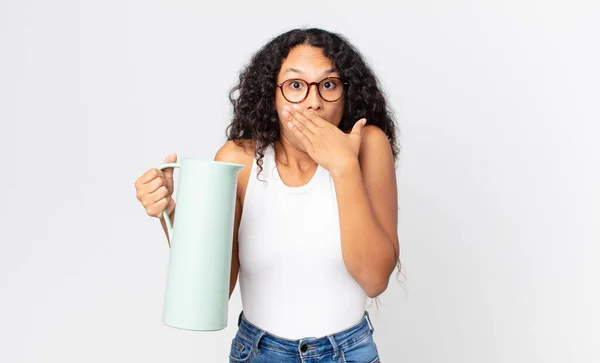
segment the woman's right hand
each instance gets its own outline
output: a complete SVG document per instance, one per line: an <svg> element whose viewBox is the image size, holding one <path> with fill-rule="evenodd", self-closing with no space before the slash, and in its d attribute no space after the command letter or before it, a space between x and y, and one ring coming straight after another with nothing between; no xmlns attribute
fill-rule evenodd
<svg viewBox="0 0 600 363"><path fill-rule="evenodd" d="M170 216L175 208L175 202L171 196L173 192L173 168L169 168L162 170L156 168L152 168L147 171L135 181L136 194L137 198L141 203L145 209L146 213L150 216L161 218L165 207ZM174 153L167 156L163 163L171 163L177 161L177 154Z"/></svg>

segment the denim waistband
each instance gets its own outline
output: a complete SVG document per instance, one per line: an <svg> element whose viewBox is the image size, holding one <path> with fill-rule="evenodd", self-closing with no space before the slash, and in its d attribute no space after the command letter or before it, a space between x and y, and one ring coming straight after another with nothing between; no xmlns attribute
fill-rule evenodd
<svg viewBox="0 0 600 363"><path fill-rule="evenodd" d="M253 344L253 348L258 355L260 352L258 346L269 348L291 354L304 356L302 357L316 356L333 351L337 354L339 350L351 345L362 340L369 334L374 333L374 328L370 319L368 311L365 310L362 318L354 325L342 331L321 337L309 337L298 339L289 339L277 336L249 322L243 315L243 311L239 314L238 323L238 333L249 342Z"/></svg>

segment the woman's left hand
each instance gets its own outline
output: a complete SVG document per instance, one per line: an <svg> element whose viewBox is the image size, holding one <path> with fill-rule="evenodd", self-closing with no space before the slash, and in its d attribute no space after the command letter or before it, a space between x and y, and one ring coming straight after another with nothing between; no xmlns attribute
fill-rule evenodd
<svg viewBox="0 0 600 363"><path fill-rule="evenodd" d="M318 116L314 111L305 109L297 104L292 107L285 105L283 113L287 125L301 141L310 157L323 167L333 173L340 171L347 167L358 163L358 157L361 141L362 131L366 122L364 118L357 121L349 134L344 133L337 127Z"/></svg>

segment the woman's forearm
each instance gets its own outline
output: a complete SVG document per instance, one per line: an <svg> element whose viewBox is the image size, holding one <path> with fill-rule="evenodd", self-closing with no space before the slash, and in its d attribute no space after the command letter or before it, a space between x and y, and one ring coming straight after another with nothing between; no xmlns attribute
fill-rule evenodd
<svg viewBox="0 0 600 363"><path fill-rule="evenodd" d="M341 170L332 172L337 198L343 258L349 272L360 285L369 297L375 297L382 293L388 287L389 277L396 265L395 256L395 250L392 242L375 217L363 180L358 160Z"/></svg>

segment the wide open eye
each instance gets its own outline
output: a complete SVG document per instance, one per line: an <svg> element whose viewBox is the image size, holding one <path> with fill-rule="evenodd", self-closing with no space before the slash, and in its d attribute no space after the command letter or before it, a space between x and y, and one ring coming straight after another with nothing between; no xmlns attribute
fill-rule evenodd
<svg viewBox="0 0 600 363"><path fill-rule="evenodd" d="M322 88L325 90L331 90L335 89L338 85L334 80L326 80L326 81L322 83Z"/></svg>

